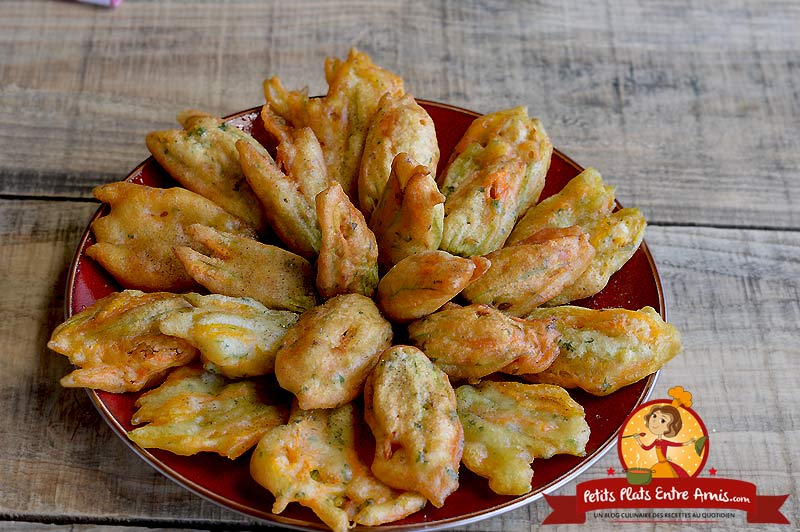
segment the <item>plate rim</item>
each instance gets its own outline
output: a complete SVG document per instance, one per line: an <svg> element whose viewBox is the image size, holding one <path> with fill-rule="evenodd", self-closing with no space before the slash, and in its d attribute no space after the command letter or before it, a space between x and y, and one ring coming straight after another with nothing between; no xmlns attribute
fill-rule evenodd
<svg viewBox="0 0 800 532"><path fill-rule="evenodd" d="M86 388L86 392L95 408L103 419L130 450L156 471L186 490L212 503L250 518L280 525L291 529L307 531L329 530L321 521L317 523L287 517L253 508L218 494L177 472L149 451L141 448L131 442L124 427L111 412L95 390ZM533 491L491 508L434 521L402 524L398 525L390 523L371 527L357 526L350 530L387 532L396 531L409 532L423 530L443 530L462 525L467 525L495 517L534 502L574 480L608 453L615 445L621 425L593 452L566 473ZM107 207L102 203L90 219L77 245L70 265L65 287L64 310L65 320L72 316L72 305L76 279L86 243L90 236L92 223L103 214ZM659 303L659 315L667 322L667 310L662 281L650 249L643 238L640 245L654 280ZM474 111L449 104L416 98L417 103L462 113L477 118L483 115ZM636 403L637 407L648 401L657 383L661 369L646 377L647 381ZM586 169L554 146L553 153L579 173ZM224 116L223 121L238 119L254 113L260 113L261 105ZM127 173L126 182L139 173L146 165L155 163L154 157L149 156ZM616 208L622 208L621 204L615 199Z"/></svg>

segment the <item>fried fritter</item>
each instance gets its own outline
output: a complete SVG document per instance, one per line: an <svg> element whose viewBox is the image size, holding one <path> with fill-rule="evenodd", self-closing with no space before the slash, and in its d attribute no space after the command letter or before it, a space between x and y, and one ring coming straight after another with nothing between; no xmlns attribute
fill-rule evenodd
<svg viewBox="0 0 800 532"><path fill-rule="evenodd" d="M149 291L184 291L198 286L172 251L175 246L188 245L191 239L186 233L186 227L197 222L220 230L255 237L253 229L206 198L182 188L161 189L127 182L116 182L96 187L93 191L95 198L111 206L110 213L95 220L91 226L97 242L86 249L86 254L98 262L126 288L133 288Z"/></svg>
<svg viewBox="0 0 800 532"><path fill-rule="evenodd" d="M258 200L243 174L235 144L239 140L261 147L250 135L220 119L198 111L187 110L177 117L184 129L178 129L150 132L146 138L146 144L152 155L166 171L184 187L209 199L230 213L240 218L260 232L266 228L266 222Z"/></svg>
<svg viewBox="0 0 800 532"><path fill-rule="evenodd" d="M527 352L499 370L500 372L515 375L522 375L538 373L548 368L560 353L558 341L562 337L555 327L553 318L544 318L540 319L525 319L525 325L528 341L534 344L534 348Z"/></svg>
<svg viewBox="0 0 800 532"><path fill-rule="evenodd" d="M147 386L159 383L170 368L187 364L197 356L197 350L184 340L164 335L159 330L159 321L166 313L191 306L181 296L167 293L147 293L131 290L127 290L104 297L57 327L48 343L48 348L66 356L78 369L61 379L61 385L67 387L85 387L118 393L138 391Z"/></svg>
<svg viewBox="0 0 800 532"><path fill-rule="evenodd" d="M585 229L591 223L610 215L614 207L615 187L603 184L601 175L596 169L589 167L568 182L561 191L543 200L530 208L518 222L506 242L506 246L512 245L529 237L541 229L550 228L563 228L578 225Z"/></svg>
<svg viewBox="0 0 800 532"><path fill-rule="evenodd" d="M476 387L464 385L456 389L459 416L464 427L465 445L462 461L467 468L479 475L489 479L489 487L500 495L521 495L530 491L533 471L530 465L536 458L549 458L556 454L570 454L583 457L590 432L582 406L573 400L563 388L551 385L485 381Z"/></svg>
<svg viewBox="0 0 800 532"><path fill-rule="evenodd" d="M395 158L391 166L391 171L378 204L373 212L369 224L375 235L378 245L378 259L379 267L386 271L406 257L419 252L438 249L442 236L444 209L444 199L427 167L420 165L406 153L400 153Z"/></svg>
<svg viewBox="0 0 800 532"><path fill-rule="evenodd" d="M507 241L506 246L520 243L542 229L551 228L564 228L577 225L589 234L589 241L596 253L589 265L581 275L550 300L546 305L560 305L597 294L606 286L611 276L627 262L638 248L643 238L646 222L640 211L634 208L622 209L613 213L614 203L614 187L605 185L600 174L594 168L588 168L568 182L560 192L531 207L517 225Z"/></svg>
<svg viewBox="0 0 800 532"><path fill-rule="evenodd" d="M491 262L491 267L483 276L464 290L463 295L469 302L489 304L512 316L522 316L551 299L573 284L589 266L595 253L586 233L577 226L563 229L544 229L510 247L505 247L486 255Z"/></svg>
<svg viewBox="0 0 800 532"><path fill-rule="evenodd" d="M431 177L434 181L440 154L433 120L409 93L400 97L387 93L381 98L379 107L372 119L366 139L358 181L359 206L368 221L383 194L383 190L389 177L395 156L401 153L407 153L409 157L429 170Z"/></svg>
<svg viewBox="0 0 800 532"><path fill-rule="evenodd" d="M637 311L622 309L595 310L573 306L533 309L528 318L541 319L554 319L554 326L563 335L559 341L560 353L548 370L525 378L533 382L550 383L569 388L579 387L595 395L608 395L622 387L633 383L660 369L663 365L682 351L680 332L672 325L664 322L653 308L645 307Z"/></svg>
<svg viewBox="0 0 800 532"><path fill-rule="evenodd" d="M398 489L407 489L423 494L435 507L441 507L448 496L458 488L458 471L464 444L463 430L457 414L455 394L446 374L434 366L424 353L412 346L393 346L385 351L367 381L364 392L365 418L376 439L375 455L371 468L374 475L387 484Z"/></svg>
<svg viewBox="0 0 800 532"><path fill-rule="evenodd" d="M275 373L281 387L295 394L301 408L306 409L336 407L353 400L361 393L365 379L376 363L381 352L390 345L393 335L391 324L383 318L372 300L359 294L345 294L333 298L301 315L300 319L287 331L276 354Z"/></svg>
<svg viewBox="0 0 800 532"><path fill-rule="evenodd" d="M646 221L639 209L633 208L626 208L613 213L609 216L587 225L586 229L589 234L589 241L596 251L595 255L588 267L575 281L547 303L549 305L559 305L595 295L606 286L611 276L615 273L629 260L639 247L645 233Z"/></svg>
<svg viewBox="0 0 800 532"><path fill-rule="evenodd" d="M397 322L406 322L423 317L436 311L477 279L481 277L490 266L489 260L483 257L474 257L470 259L454 256L444 251L437 250L420 252L409 256L399 262L380 280L377 290L377 304L388 318Z"/></svg>
<svg viewBox="0 0 800 532"><path fill-rule="evenodd" d="M360 417L351 403L334 409L303 410L294 408L288 423L270 430L263 436L251 458L250 469L252 477L275 496L272 512L279 515L290 502L297 502L313 510L316 515L335 532L346 532L350 527L350 522L372 526L401 519L421 509L425 504L425 498L414 492L393 490L378 480L357 454L356 445L363 435Z"/></svg>
<svg viewBox="0 0 800 532"><path fill-rule="evenodd" d="M538 323L533 325L524 320L508 316L488 305L473 304L465 307L453 307L438 311L408 325L409 341L424 351L438 367L454 379L479 379L504 368L518 360L525 361L526 367L535 368L536 364L546 364L551 358L555 339L550 329ZM512 366L508 372L514 372Z"/></svg>
<svg viewBox="0 0 800 532"><path fill-rule="evenodd" d="M200 350L201 358L205 369L214 373L219 373L229 378L242 378L262 375L274 372L275 356L278 346L286 331L299 318L295 312L271 310L251 298L235 298L217 294L205 295L190 293L183 297L192 304L192 308L182 308L169 313L161 319L159 328L162 333L184 339Z"/></svg>
<svg viewBox="0 0 800 532"><path fill-rule="evenodd" d="M271 129L279 131L281 141L277 148L277 162L273 160L265 150L245 141L238 141L235 146L239 152L242 168L247 179L264 207L264 212L273 230L290 250L310 260L318 255L321 237L315 204L315 196L330 185L321 146L310 128L297 129L273 125ZM266 126L270 116L262 112Z"/></svg>
<svg viewBox="0 0 800 532"><path fill-rule="evenodd" d="M375 236L368 227L364 218L360 211L354 207L340 185L336 183L318 194L316 198L316 206L322 237L317 266L316 286L322 298L329 298L339 294L356 293L372 297L378 282L378 248Z"/></svg>
<svg viewBox="0 0 800 532"><path fill-rule="evenodd" d="M216 230L210 227L196 224L188 228L189 235L198 243L209 250L206 255L187 246L175 247L175 253L189 274L198 282L213 292L234 297L251 297L271 309L281 309L300 312L315 305L317 301L314 285L314 273L312 265L304 258L278 247L262 243L250 238Z"/></svg>
<svg viewBox="0 0 800 532"><path fill-rule="evenodd" d="M200 368L186 366L173 371L161 386L142 395L136 402L138 409L133 415L132 424L148 424L128 432L128 437L140 447L164 449L173 453L186 456L208 451L235 459L255 445L267 430L282 423L286 417L285 408L265 402L267 397L263 383L248 381L228 382L223 377L205 371Z"/></svg>
<svg viewBox="0 0 800 532"><path fill-rule="evenodd" d="M328 176L341 184L343 189L354 204L358 203L357 185L362 155L369 127L383 95L388 93L398 99L404 92L402 79L375 65L367 55L353 48L345 61L334 58L327 58L325 64L325 74L329 87L326 96L319 98L309 98L307 91L287 91L276 76L264 82L264 91L268 107L295 128L310 127L320 141L328 169Z"/></svg>
<svg viewBox="0 0 800 532"><path fill-rule="evenodd" d="M550 162L553 147L538 119L530 119L524 106L483 115L474 121L452 152L446 168L439 179L439 188L446 197L444 227L441 249L463 256L485 255L501 247L511 232L517 219L539 198Z"/></svg>

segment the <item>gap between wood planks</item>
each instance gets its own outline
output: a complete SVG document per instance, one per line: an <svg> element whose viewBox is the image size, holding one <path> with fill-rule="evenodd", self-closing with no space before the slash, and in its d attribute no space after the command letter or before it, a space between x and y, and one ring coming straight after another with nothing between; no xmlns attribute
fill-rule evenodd
<svg viewBox="0 0 800 532"><path fill-rule="evenodd" d="M792 227L770 226L750 225L721 224L686 222L663 222L651 220L647 220L647 225L657 227L681 227L704 228L730 230L748 230L759 231L782 232L799 232L800 228Z"/></svg>
<svg viewBox="0 0 800 532"><path fill-rule="evenodd" d="M25 201L47 201L64 202L87 203L95 203L99 206L100 202L90 197L70 196L60 196L56 195L50 196L17 194L6 194L0 193L0 200Z"/></svg>
<svg viewBox="0 0 800 532"><path fill-rule="evenodd" d="M257 529L260 531L265 530L287 530L283 527L274 526L254 520L250 522L230 522L222 523L218 520L212 521L206 520L178 519L180 520L168 519L106 518L94 516L57 516L13 514L0 514L0 530L5 522L10 522L38 524L58 526L77 526L88 525L122 527L136 527L158 529L168 529L173 530L177 528L189 530L193 529L212 532L233 530L242 531ZM241 515L243 520L248 517Z"/></svg>

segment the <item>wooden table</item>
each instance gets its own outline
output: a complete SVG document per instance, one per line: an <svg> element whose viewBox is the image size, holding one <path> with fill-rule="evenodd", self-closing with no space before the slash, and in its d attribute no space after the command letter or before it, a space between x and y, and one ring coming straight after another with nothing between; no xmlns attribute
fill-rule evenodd
<svg viewBox="0 0 800 532"><path fill-rule="evenodd" d="M279 4L254 1L129 0L115 11L60 1L5 1L0 4L0 421L0 530L247 529L258 523L192 495L143 464L103 422L82 390L62 389L57 380L70 370L67 360L44 347L52 330L63 318L65 275L78 240L96 205L91 196L92 186L120 179L146 155L145 132L171 126L176 112L191 107L222 115L262 103L261 79L279 74L288 87L308 86L312 95L326 91L321 63L327 55L343 57L352 45L370 54L377 63L403 76L413 95L485 112L524 103L544 123L555 145L584 166L595 166L613 184L623 205L641 207L649 221L646 237L663 278L670 319L683 333L685 352L665 367L653 397L664 398L669 387L680 384L694 393L696 409L708 426L713 444L708 464L719 476L755 482L761 495L790 495L781 511L797 526L800 471L800 393L800 134L800 3L776 0L540 2L458 1L424 2L296 1ZM550 512L546 501L540 501L463 530L527 531L537 527ZM616 453L610 452L579 479L605 478L607 467L620 468ZM744 527L744 512L706 526L717 531ZM620 525L588 516L594 530L613 530ZM707 525L647 524L658 531ZM555 494L575 494L574 480ZM787 530L779 525L761 525L761 529Z"/></svg>

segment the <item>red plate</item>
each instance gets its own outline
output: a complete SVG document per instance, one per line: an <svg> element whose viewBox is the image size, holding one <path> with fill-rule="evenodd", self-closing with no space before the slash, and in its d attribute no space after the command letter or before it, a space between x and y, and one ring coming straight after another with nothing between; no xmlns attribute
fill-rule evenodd
<svg viewBox="0 0 800 532"><path fill-rule="evenodd" d="M460 488L448 498L443 508L430 506L403 520L368 530L432 530L467 524L495 516L538 499L575 478L614 446L616 435L629 413L646 401L656 382L657 373L607 396L599 398L574 389L571 394L585 409L591 435L583 458L564 455L535 462L532 492L520 497L500 496L490 490L485 479L478 477L462 467L460 473ZM142 449L133 444L126 436L138 394L117 394L88 390L89 394L103 418L130 448L157 470L187 489L225 507L259 519L302 530L323 530L327 529L311 511L293 503L279 516L271 512L273 496L249 477L249 453L234 461L208 453L185 458L165 451ZM645 306L654 307L666 320L664 300L659 277L647 244L643 244L626 265L612 277L607 287L594 297L577 303L592 308L621 307L636 310ZM87 227L72 263L66 291L66 313L68 317L120 288L100 266L85 255L85 249L95 241ZM419 101L435 122L442 162L446 162L450 153L477 113L434 102ZM583 168L555 149L542 198L558 191ZM127 180L152 186L176 186L151 156L132 171ZM228 122L249 132L262 142L270 145L259 115L259 107L227 117ZM102 214L102 208L93 216L92 221Z"/></svg>

